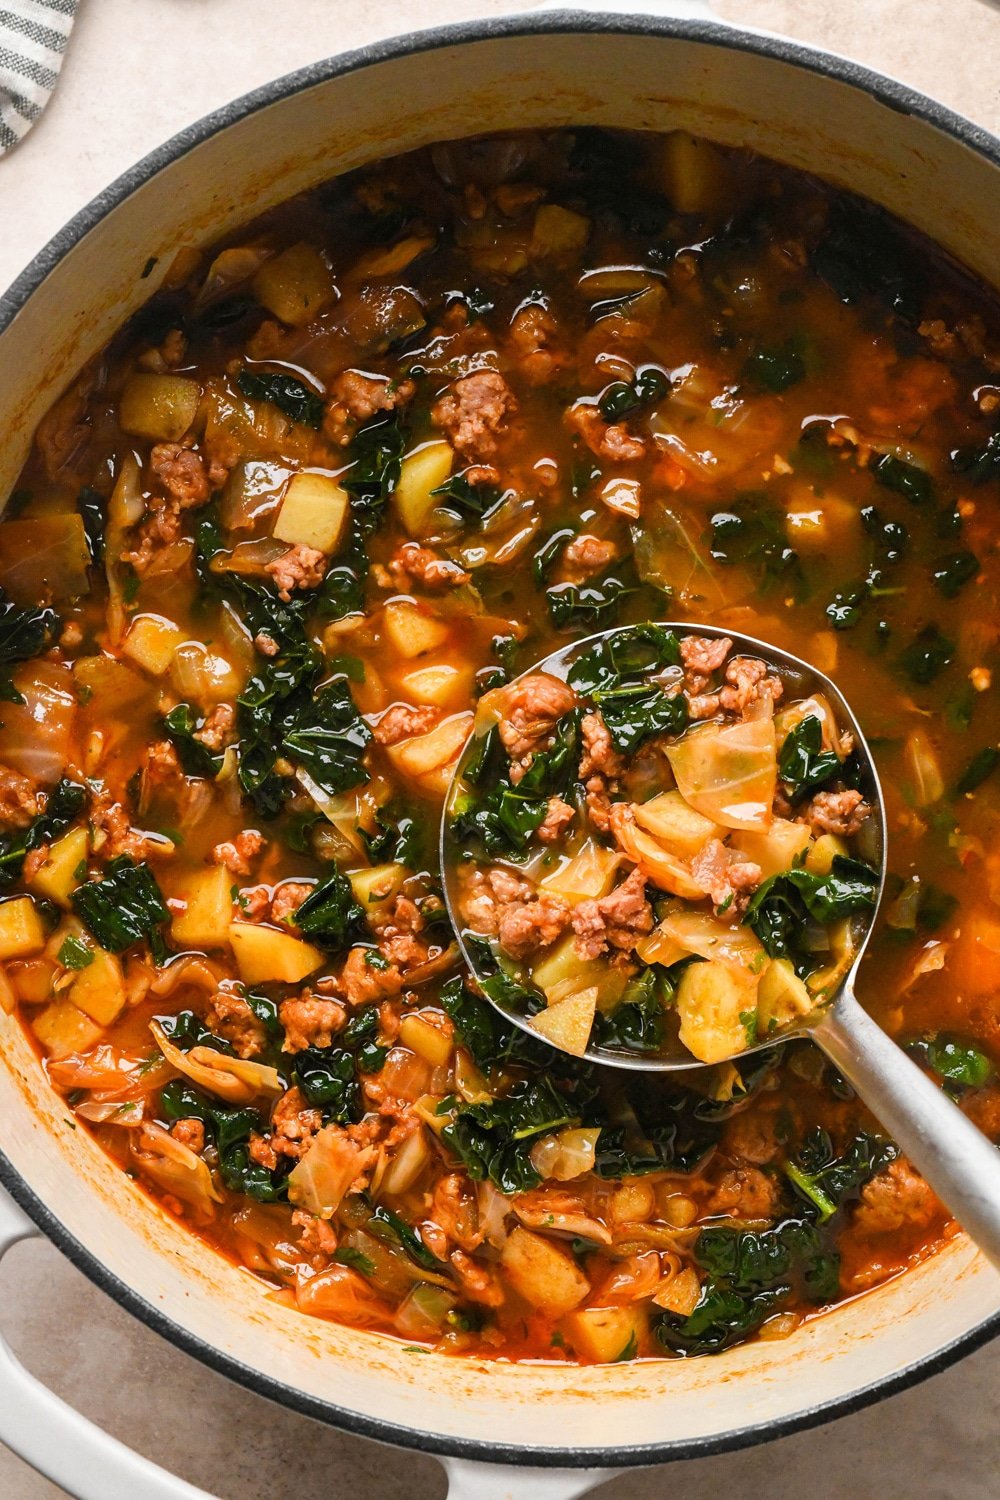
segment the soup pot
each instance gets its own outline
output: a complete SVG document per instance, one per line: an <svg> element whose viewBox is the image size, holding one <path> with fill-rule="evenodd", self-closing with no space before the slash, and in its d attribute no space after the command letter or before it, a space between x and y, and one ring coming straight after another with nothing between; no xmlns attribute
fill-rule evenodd
<svg viewBox="0 0 1000 1500"><path fill-rule="evenodd" d="M1000 142L924 97L838 57L719 22L694 0L653 7L655 15L621 14L612 2L601 9L553 10L426 31L315 64L239 100L183 132L118 180L52 240L0 302L1 493L11 488L36 423L75 372L150 294L180 246L211 242L263 210L338 173L427 143L491 130L583 124L656 131L681 127L730 145L749 147L868 196L930 235L984 280L997 277L995 204L1000 193ZM0 1211L0 1250L39 1229L122 1305L186 1351L263 1395L349 1431L442 1456L455 1490L492 1498L521 1488L552 1497L584 1492L600 1472L739 1448L847 1413L947 1365L1000 1330L1000 1279L961 1237L901 1278L804 1324L787 1340L740 1346L717 1357L584 1368L480 1362L409 1351L397 1340L308 1318L266 1299L259 1285L160 1209L67 1116L16 1019L0 1015L0 1178L10 1195ZM51 1396L4 1351L0 1359L0 1439L81 1500L195 1500L200 1492L140 1459Z"/></svg>

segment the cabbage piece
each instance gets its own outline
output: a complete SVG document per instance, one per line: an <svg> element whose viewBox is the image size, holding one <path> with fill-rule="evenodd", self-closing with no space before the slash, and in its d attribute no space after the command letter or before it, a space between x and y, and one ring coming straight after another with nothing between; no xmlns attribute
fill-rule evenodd
<svg viewBox="0 0 1000 1500"><path fill-rule="evenodd" d="M753 931L744 926L732 926L708 913L697 911L677 911L668 914L661 923L659 930L674 941L687 953L745 970L754 975L760 975L767 960L765 950Z"/></svg>
<svg viewBox="0 0 1000 1500"><path fill-rule="evenodd" d="M71 755L76 705L73 676L68 667L52 661L38 660L18 664L12 674L13 686L21 696L21 702L4 701L0 718L0 762L50 788L61 779Z"/></svg>
<svg viewBox="0 0 1000 1500"><path fill-rule="evenodd" d="M129 453L124 458L108 503L104 558L109 594L107 607L108 645L113 649L121 645L129 619L125 604L124 589L126 574L125 565L121 559L128 530L142 518L145 508L139 465L134 455Z"/></svg>
<svg viewBox="0 0 1000 1500"><path fill-rule="evenodd" d="M725 827L737 829L764 829L770 824L777 779L777 755L775 727L772 719L759 719L725 726L707 725L688 734L666 751L681 794L690 806Z"/></svg>
<svg viewBox="0 0 1000 1500"><path fill-rule="evenodd" d="M0 584L17 604L24 606L35 605L39 599L67 599L89 592L90 553L82 519L76 511L0 522Z"/></svg>
<svg viewBox="0 0 1000 1500"><path fill-rule="evenodd" d="M156 1123L146 1123L130 1142L130 1156L135 1167L160 1188L194 1207L207 1217L214 1215L214 1204L223 1201L204 1160Z"/></svg>
<svg viewBox="0 0 1000 1500"><path fill-rule="evenodd" d="M328 1219L336 1212L355 1179L372 1161L376 1155L374 1147L362 1147L350 1139L343 1127L330 1123L316 1135L311 1146L291 1172L288 1179L289 1201L294 1205L305 1209L317 1216Z"/></svg>
<svg viewBox="0 0 1000 1500"><path fill-rule="evenodd" d="M209 1091L232 1105L244 1105L263 1095L278 1098L286 1091L278 1070L272 1067L227 1055L205 1046L195 1046L186 1053L174 1046L158 1022L153 1020L150 1028L160 1050L171 1066L200 1087Z"/></svg>

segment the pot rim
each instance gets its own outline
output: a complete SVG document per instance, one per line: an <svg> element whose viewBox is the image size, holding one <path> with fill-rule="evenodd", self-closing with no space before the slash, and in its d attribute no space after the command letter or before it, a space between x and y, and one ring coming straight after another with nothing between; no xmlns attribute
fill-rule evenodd
<svg viewBox="0 0 1000 1500"><path fill-rule="evenodd" d="M667 36L752 53L848 84L896 111L919 117L1000 167L1000 138L925 94L838 54L720 20L574 10L570 5L555 11L469 20L402 34L320 60L276 78L208 113L141 158L80 209L33 257L0 298L0 336L62 259L107 215L147 181L219 132L288 96L388 60L457 45L512 37L566 33ZM736 1451L809 1429L873 1405L942 1371L1000 1335L1000 1310L932 1354L846 1395L808 1406L787 1417L740 1427L710 1436L619 1447L538 1447L446 1436L371 1417L310 1395L246 1365L183 1328L121 1280L71 1233L0 1150L0 1184L73 1265L142 1323L203 1364L265 1398L354 1435L437 1456L520 1467L574 1469L639 1467Z"/></svg>

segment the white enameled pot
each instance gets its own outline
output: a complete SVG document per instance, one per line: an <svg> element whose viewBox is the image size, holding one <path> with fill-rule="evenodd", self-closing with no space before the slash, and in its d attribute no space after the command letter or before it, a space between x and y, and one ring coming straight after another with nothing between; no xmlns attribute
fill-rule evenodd
<svg viewBox="0 0 1000 1500"><path fill-rule="evenodd" d="M184 132L120 179L53 240L0 302L0 494L11 488L38 419L77 369L154 290L179 246L209 242L262 210L349 168L426 143L490 130L586 124L656 130L683 127L731 145L747 146L868 196L926 232L987 281L997 276L995 205L1000 191L1000 142L921 96L839 58L717 22L701 5L679 0L650 17L621 13L612 2L601 10L556 10L421 33L323 62L261 89ZM493 1498L530 1489L543 1500L583 1492L602 1471L737 1448L848 1412L947 1364L1000 1329L1000 1280L961 1237L907 1276L804 1325L790 1339L741 1347L716 1358L587 1368L506 1365L407 1353L397 1341L307 1318L264 1299L259 1286L158 1210L82 1131L72 1130L16 1020L0 1015L0 1177L12 1197L0 1205L0 1250L40 1226L100 1287L181 1347L265 1396L351 1431L441 1455L457 1491ZM0 1355L0 1439L81 1500L207 1500L202 1494L128 1452L49 1395L3 1351ZM152 255L160 257L147 280L139 275Z"/></svg>

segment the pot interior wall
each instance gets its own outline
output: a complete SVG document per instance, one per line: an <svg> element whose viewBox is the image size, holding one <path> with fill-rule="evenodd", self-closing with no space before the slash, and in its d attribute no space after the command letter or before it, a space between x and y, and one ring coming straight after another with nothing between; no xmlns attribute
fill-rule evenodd
<svg viewBox="0 0 1000 1500"><path fill-rule="evenodd" d="M0 336L3 430L12 435L0 460L0 491L10 487L37 419L75 371L152 291L179 247L203 243L305 187L364 162L430 141L495 129L587 123L650 129L689 128L728 143L746 145L866 193L926 231L983 276L993 270L991 213L999 172L985 158L940 130L845 83L782 60L726 47L722 30L708 26L702 38L515 31L464 45L448 43L358 67L262 107L184 152L116 205L59 261ZM1 1018L0 1100L6 1157L79 1243L151 1307L232 1361L322 1403L397 1426L457 1438L540 1448L681 1444L792 1417L809 1407L841 1400L946 1347L1000 1307L1000 1282L960 1240L907 1277L807 1325L786 1342L760 1343L711 1360L587 1369L485 1365L403 1352L398 1344L298 1316L268 1300L255 1280L218 1257L159 1211L67 1119L15 1021ZM160 258L149 280L139 276L151 254Z"/></svg>

